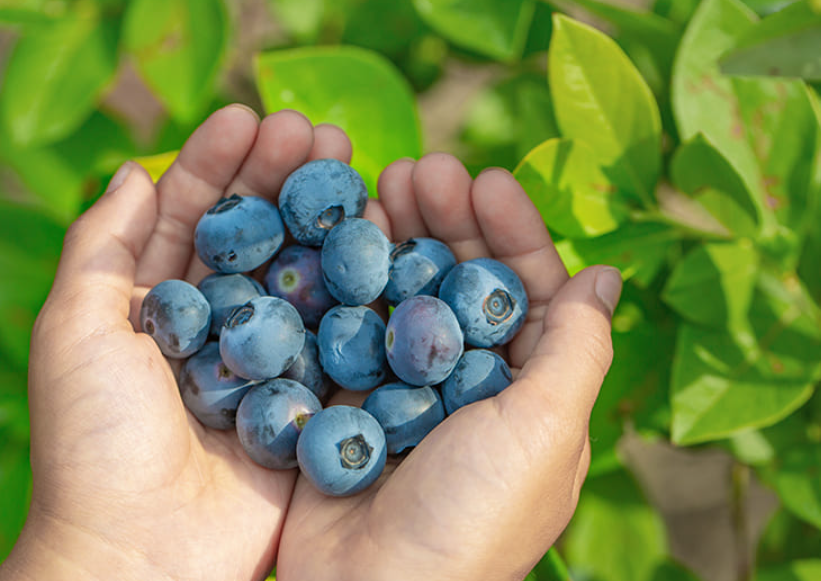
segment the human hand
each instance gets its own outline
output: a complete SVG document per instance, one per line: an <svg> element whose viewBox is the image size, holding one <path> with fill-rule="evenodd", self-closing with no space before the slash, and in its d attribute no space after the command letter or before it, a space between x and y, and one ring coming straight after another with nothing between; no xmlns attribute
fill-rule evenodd
<svg viewBox="0 0 821 581"><path fill-rule="evenodd" d="M178 158L155 187L145 170L131 162L124 182L101 199L69 229L52 291L37 321L32 338L29 383L33 492L27 523L13 552L0 569L0 579L38 578L91 579L261 579L272 569L297 470L271 471L256 465L244 454L235 433L206 429L183 408L172 367L148 335L135 332L140 304L148 289L166 278L183 278L195 284L208 272L193 252L193 230L200 216L224 194L262 195L274 200L285 177L308 159L333 157L350 162L350 142L340 129L324 125L314 127L299 113L284 111L260 120L243 107L230 106L213 114L188 140Z"/></svg>
<svg viewBox="0 0 821 581"><path fill-rule="evenodd" d="M449 155L431 154L416 162L401 159L385 169L379 181L379 200L370 202L366 213L394 242L417 236L433 236L447 243L460 261L483 256L498 258L519 273L529 294L530 310L526 324L506 350L517 380L498 396L459 409L438 426L401 461L390 461L379 481L363 492L348 498L325 497L300 476L290 505L277 560L277 577L280 581L336 579L376 580L381 579L523 579L567 525L574 510L590 461L588 423L592 407L611 361L610 320L621 291L621 279L615 268L593 266L570 279L535 207L515 179L504 170L490 169L472 180L460 163ZM330 404L360 402L362 396L343 391Z"/></svg>

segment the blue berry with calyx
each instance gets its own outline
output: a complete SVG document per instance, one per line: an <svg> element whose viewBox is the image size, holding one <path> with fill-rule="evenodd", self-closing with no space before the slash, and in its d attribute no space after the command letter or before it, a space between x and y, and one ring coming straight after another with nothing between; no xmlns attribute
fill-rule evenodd
<svg viewBox="0 0 821 581"><path fill-rule="evenodd" d="M140 318L141 330L153 338L164 355L173 359L181 359L189 357L203 347L207 340L211 322L211 308L206 298L196 287L185 281L174 279L170 279L159 283L146 294L141 305Z"/></svg>
<svg viewBox="0 0 821 581"><path fill-rule="evenodd" d="M339 302L329 293L324 280L321 265L321 249L300 245L292 245L282 250L271 263L264 280L269 294L287 300L297 308L307 327L316 328L323 315Z"/></svg>
<svg viewBox="0 0 821 581"><path fill-rule="evenodd" d="M385 324L379 315L372 309L364 306L352 307L338 305L327 312L320 323L317 336L320 363L327 374L340 386L349 390L362 391L375 388L385 379L388 369L385 348Z"/></svg>
<svg viewBox="0 0 821 581"><path fill-rule="evenodd" d="M447 275L440 286L439 297L451 307L464 331L465 342L471 346L487 348L508 343L523 326L528 311L528 298L522 281L512 269L497 260L488 258L478 258L457 264Z"/></svg>
<svg viewBox="0 0 821 581"><path fill-rule="evenodd" d="M366 305L379 298L388 282L390 261L390 243L387 238L373 222L362 218L349 218L337 225L327 236L321 250L321 262L324 278L329 292L341 303L351 306Z"/></svg>
<svg viewBox="0 0 821 581"><path fill-rule="evenodd" d="M389 279L384 291L384 296L389 304L395 306L411 296L422 295L437 296L440 284L444 278L457 262L453 253L446 244L437 239L426 237L419 237L409 239L393 246L390 255Z"/></svg>
<svg viewBox="0 0 821 581"><path fill-rule="evenodd" d="M420 443L425 436L445 418L445 410L442 399L437 390L430 386L415 387L402 382L395 382L382 385L373 391L362 404L362 408L375 417L385 431L388 454L397 454Z"/></svg>
<svg viewBox="0 0 821 581"><path fill-rule="evenodd" d="M194 240L196 251L202 262L215 271L226 273L237 273L250 271L263 264L279 250L284 240L285 228L276 205L265 199L254 196L240 196L236 194L221 199L201 217L195 229Z"/></svg>
<svg viewBox="0 0 821 581"><path fill-rule="evenodd" d="M305 426L298 440L296 452L298 462L302 475L321 492L327 495L341 497L356 494L373 484L383 472L387 458L387 448L384 432L379 423L372 415L360 408L349 406L339 405L325 408L316 414Z"/></svg>
<svg viewBox="0 0 821 581"><path fill-rule="evenodd" d="M492 351L484 349L472 349L465 352L451 374L440 386L443 401L448 414L455 412L459 408L474 402L486 399L494 396L506 389L512 383L512 373L506 361L499 355Z"/></svg>
<svg viewBox="0 0 821 581"><path fill-rule="evenodd" d="M367 188L359 173L349 165L335 159L328 158L310 161L298 168L287 177L281 189L279 197L279 208L284 222L295 239L301 244L311 246L321 246L327 234L338 224L346 218L363 216L368 196Z"/></svg>
<svg viewBox="0 0 821 581"><path fill-rule="evenodd" d="M210 334L218 337L226 320L235 309L253 298L267 295L266 291L260 283L245 274L237 273L230 274L214 273L203 278L197 286L209 302L212 311Z"/></svg>
<svg viewBox="0 0 821 581"><path fill-rule="evenodd" d="M314 394L302 384L290 379L276 378L255 384L242 400L238 408L236 418L236 427L240 442L248 455L254 462L268 468L280 470L297 467L296 450L297 442L305 426L322 408L321 404Z"/></svg>

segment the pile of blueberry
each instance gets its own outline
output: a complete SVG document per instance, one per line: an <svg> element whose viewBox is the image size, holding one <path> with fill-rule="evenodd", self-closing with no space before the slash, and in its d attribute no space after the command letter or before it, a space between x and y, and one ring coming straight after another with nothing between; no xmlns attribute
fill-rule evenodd
<svg viewBox="0 0 821 581"><path fill-rule="evenodd" d="M509 342L523 325L528 303L523 283L511 269L494 259L480 258L459 263L441 240L418 237L393 245L375 224L362 218L369 194L359 174L348 165L332 158L308 162L289 175L281 190L278 206L260 197L234 195L223 198L200 218L195 233L195 248L202 261L215 272L195 286L181 280L163 280L146 295L140 313L142 330L152 336L166 357L185 360L178 379L184 405L206 426L220 430L236 429L245 452L258 464L273 469L298 468L323 493L342 497L363 490L380 476L388 456L414 446L450 413L463 406L498 393L512 382L508 363L491 348ZM355 391L373 390L360 408L342 405L324 407L336 386ZM390 307L387 323L370 305L379 300Z"/></svg>

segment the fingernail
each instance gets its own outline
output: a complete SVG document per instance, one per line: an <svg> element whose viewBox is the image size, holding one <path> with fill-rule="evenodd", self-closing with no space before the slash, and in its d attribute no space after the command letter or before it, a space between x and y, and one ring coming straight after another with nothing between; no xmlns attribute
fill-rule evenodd
<svg viewBox="0 0 821 581"><path fill-rule="evenodd" d="M251 113L258 121L260 121L260 117L258 113L253 109L249 106L242 103L233 103L227 106L228 107L241 109Z"/></svg>
<svg viewBox="0 0 821 581"><path fill-rule="evenodd" d="M123 164L120 167L111 179L105 192L107 194L114 192L124 184L133 167L132 161L128 161Z"/></svg>
<svg viewBox="0 0 821 581"><path fill-rule="evenodd" d="M594 288L596 295L608 309L611 317L615 309L620 297L623 283L620 271L612 267L606 267L599 271L596 277Z"/></svg>
<svg viewBox="0 0 821 581"><path fill-rule="evenodd" d="M481 175L490 172L496 172L494 171L502 172L509 175L512 175L510 171L505 168L496 166L490 166L492 167L487 167L481 170L478 175Z"/></svg>

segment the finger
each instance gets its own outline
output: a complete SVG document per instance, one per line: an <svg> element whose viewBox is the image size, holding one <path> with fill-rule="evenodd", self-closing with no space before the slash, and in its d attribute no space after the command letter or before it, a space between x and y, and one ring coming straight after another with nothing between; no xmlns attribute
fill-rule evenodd
<svg viewBox="0 0 821 581"><path fill-rule="evenodd" d="M52 336L73 343L81 341L85 336L116 330L131 329L128 319L137 264L154 229L158 214L156 189L148 173L136 162L127 162L116 173L106 193L69 228L52 290L37 322L33 344L39 343L38 338L52 329L60 329Z"/></svg>
<svg viewBox="0 0 821 581"><path fill-rule="evenodd" d="M159 200L159 211L157 223L137 266L136 283L147 288L167 279L183 277L190 263L193 250L193 233L197 222L204 212L220 198L237 173L256 138L259 120L249 108L239 105L230 105L213 113L188 139L175 161L158 182Z"/></svg>
<svg viewBox="0 0 821 581"><path fill-rule="evenodd" d="M587 438L587 426L592 408L612 359L611 317L621 291L621 276L613 267L597 266L583 270L567 282L552 299L545 316L545 331L522 370L516 382L500 394L500 404L511 414L521 414L523 425L544 426L546 433L557 427L572 437ZM532 440L538 445L540 438Z"/></svg>
<svg viewBox="0 0 821 581"><path fill-rule="evenodd" d="M591 462L591 447L589 437L586 442L580 459L575 478L572 497L574 507L577 505L580 497L582 487L587 476Z"/></svg>
<svg viewBox="0 0 821 581"><path fill-rule="evenodd" d="M391 231L393 235L392 240L399 242L415 237L425 237L430 235L420 212L416 197L414 192L413 175L415 164L414 160L407 158L395 161L384 169L379 177L377 187L379 198L386 215L390 222Z"/></svg>
<svg viewBox="0 0 821 581"><path fill-rule="evenodd" d="M333 158L344 162L350 165L352 154L352 145L348 136L340 127L327 123L325 124L318 124L314 129L315 138L313 147L309 156L310 159L316 159Z"/></svg>
<svg viewBox="0 0 821 581"><path fill-rule="evenodd" d="M543 322L548 303L569 277L566 269L551 239L540 214L527 194L512 174L503 169L494 168L483 171L474 181L471 192L477 222L491 255L513 269L520 277L525 287L529 301L527 322L509 348L510 361L515 368L523 365L543 332Z"/></svg>
<svg viewBox="0 0 821 581"><path fill-rule="evenodd" d="M466 260L489 255L489 250L483 239L482 233L475 216L470 196L472 180L464 166L453 156L441 153L433 153L423 157L414 166L412 177L420 213L431 235L447 244L460 262Z"/></svg>
<svg viewBox="0 0 821 581"><path fill-rule="evenodd" d="M395 240L392 230L392 226L387 213L381 200L372 198L369 199L365 209L363 217L368 220L376 224L390 241Z"/></svg>

